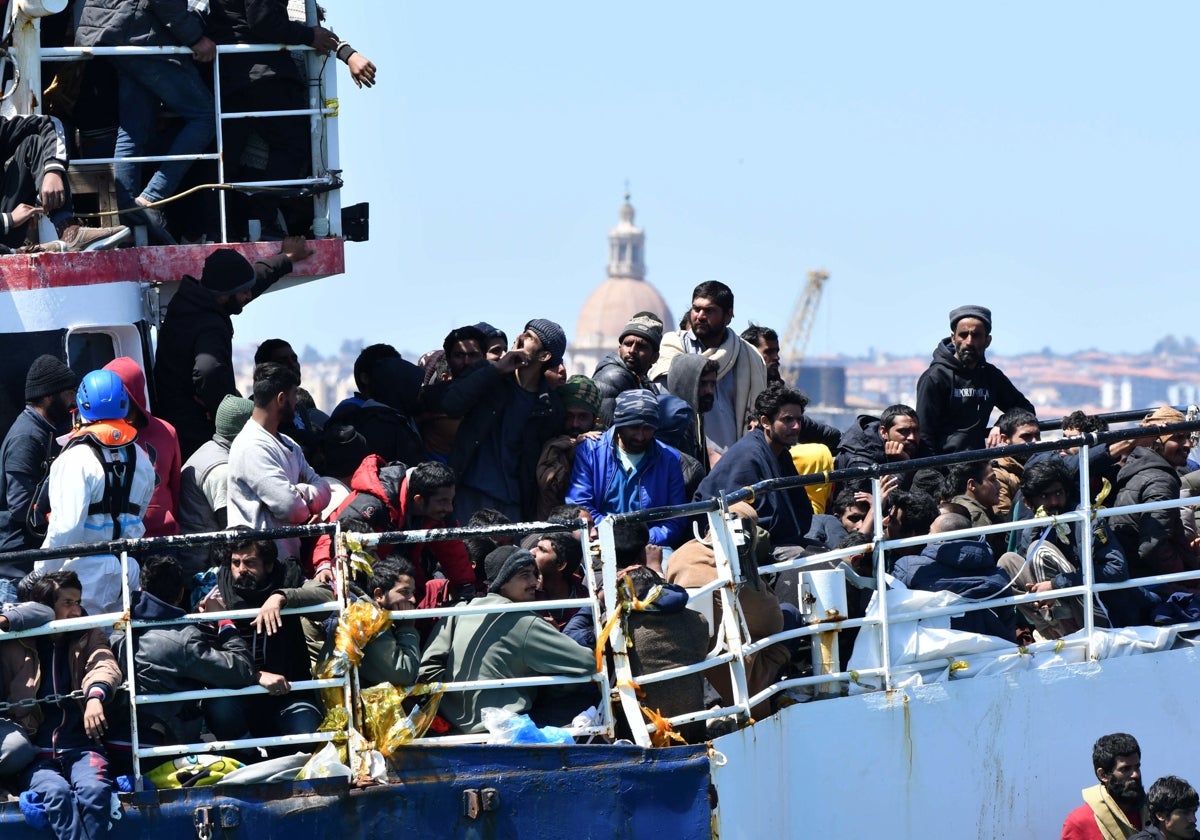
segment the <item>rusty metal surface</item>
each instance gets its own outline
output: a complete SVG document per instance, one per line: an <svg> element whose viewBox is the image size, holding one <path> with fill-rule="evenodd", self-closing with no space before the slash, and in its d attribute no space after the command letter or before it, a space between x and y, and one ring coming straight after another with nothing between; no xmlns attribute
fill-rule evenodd
<svg viewBox="0 0 1200 840"><path fill-rule="evenodd" d="M405 837L496 837L538 840L568 836L618 838L668 836L675 840L710 837L709 763L704 745L648 750L630 746L483 746L415 747L406 750L392 773L391 785L352 791L342 780L212 787L144 793L126 798L124 817L108 835L114 840L150 837L195 838L197 810L207 808L214 838L329 837L350 840L395 836L396 825L404 826ZM15 802L0 805L0 835L7 840L39 840L48 836L26 826ZM463 803L473 804L470 816Z"/></svg>

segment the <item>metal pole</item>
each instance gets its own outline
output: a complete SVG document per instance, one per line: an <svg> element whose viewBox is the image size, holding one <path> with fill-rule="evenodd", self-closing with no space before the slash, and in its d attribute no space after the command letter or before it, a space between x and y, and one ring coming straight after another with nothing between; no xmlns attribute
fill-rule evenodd
<svg viewBox="0 0 1200 840"><path fill-rule="evenodd" d="M140 767L139 746L139 733L137 717L135 643L132 615L131 593L129 583L129 569L130 559L127 551L121 551L122 597L125 614L126 654L126 680L129 710L132 759L135 791L143 791L143 781Z"/></svg>
<svg viewBox="0 0 1200 840"><path fill-rule="evenodd" d="M1085 444L1079 448L1078 456L1079 460L1079 483L1081 503L1080 509L1085 515L1084 521L1078 524L1082 526L1079 561L1081 565L1083 582L1087 590L1084 607L1084 628L1086 632L1089 659L1092 651L1092 636L1095 624L1094 598L1098 597L1094 593L1092 588L1095 582L1095 577L1093 564L1094 534L1093 530L1090 479L1089 446Z"/></svg>
<svg viewBox="0 0 1200 840"><path fill-rule="evenodd" d="M877 588L875 596L879 599L880 637L882 663L884 678L884 689L891 691L892 685L887 600L886 554L882 543L886 539L884 531L880 477L872 478L872 509L874 524L875 543L874 558Z"/></svg>

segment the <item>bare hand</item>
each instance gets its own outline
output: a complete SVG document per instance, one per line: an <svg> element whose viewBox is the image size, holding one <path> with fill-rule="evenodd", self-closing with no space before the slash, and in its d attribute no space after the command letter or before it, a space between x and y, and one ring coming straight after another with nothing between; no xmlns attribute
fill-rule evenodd
<svg viewBox="0 0 1200 840"><path fill-rule="evenodd" d="M288 693L291 689L290 684L284 676L268 672L260 672L258 676L258 684L267 690L270 695L280 695Z"/></svg>
<svg viewBox="0 0 1200 840"><path fill-rule="evenodd" d="M587 440L598 440L603 437L604 432L600 430L593 430L583 433L576 438L577 443Z"/></svg>
<svg viewBox="0 0 1200 840"><path fill-rule="evenodd" d="M215 58L217 52L216 43L206 36L202 36L201 39L191 46L193 58L196 62L203 63L211 63Z"/></svg>
<svg viewBox="0 0 1200 840"><path fill-rule="evenodd" d="M347 59L347 65L350 71L352 79L359 88L365 87L370 88L374 86L375 82L376 66L368 59L356 51Z"/></svg>
<svg viewBox="0 0 1200 840"><path fill-rule="evenodd" d="M107 723L102 701L98 698L89 698L85 706L83 721L85 732L92 740L102 741L107 729Z"/></svg>
<svg viewBox="0 0 1200 840"><path fill-rule="evenodd" d="M662 562L663 550L661 546L650 544L645 547L644 553L646 566L660 574L662 573Z"/></svg>
<svg viewBox="0 0 1200 840"><path fill-rule="evenodd" d="M62 175L56 171L48 171L43 177L40 193L42 206L46 212L52 212L64 206L66 197L65 187Z"/></svg>
<svg viewBox="0 0 1200 840"><path fill-rule="evenodd" d="M313 252L308 248L304 237L299 235L285 236L281 243L280 253L288 257L291 262L296 263L301 261L312 255Z"/></svg>
<svg viewBox="0 0 1200 840"><path fill-rule="evenodd" d="M897 475L885 475L880 480L880 492L881 500L886 500L890 494L899 488L900 480Z"/></svg>
<svg viewBox="0 0 1200 840"><path fill-rule="evenodd" d="M990 429L986 443L986 447L989 448L997 447L1003 445L1001 432L998 426L995 426Z"/></svg>
<svg viewBox="0 0 1200 840"><path fill-rule="evenodd" d="M338 36L331 31L321 26L312 27L313 35L312 47L319 52L326 54L336 50L339 42Z"/></svg>
<svg viewBox="0 0 1200 840"><path fill-rule="evenodd" d="M526 367L531 363L532 359L530 354L523 350L514 349L506 352L500 359L495 362L495 366L498 372L502 374L507 374Z"/></svg>
<svg viewBox="0 0 1200 840"><path fill-rule="evenodd" d="M319 583L325 583L332 584L334 580L334 571L330 568L326 567L317 571L314 575L312 579Z"/></svg>
<svg viewBox="0 0 1200 840"><path fill-rule="evenodd" d="M13 220L13 227L18 228L24 225L32 219L35 219L43 215L43 208L32 205L23 203L16 206L11 212Z"/></svg>
<svg viewBox="0 0 1200 840"><path fill-rule="evenodd" d="M884 443L886 457L888 461L909 460L909 456L904 448L904 443L900 441L886 440Z"/></svg>
<svg viewBox="0 0 1200 840"><path fill-rule="evenodd" d="M286 597L281 593L275 593L268 597L253 620L252 625L256 631L264 633L268 636L274 635L282 628L282 617L280 611L286 604Z"/></svg>

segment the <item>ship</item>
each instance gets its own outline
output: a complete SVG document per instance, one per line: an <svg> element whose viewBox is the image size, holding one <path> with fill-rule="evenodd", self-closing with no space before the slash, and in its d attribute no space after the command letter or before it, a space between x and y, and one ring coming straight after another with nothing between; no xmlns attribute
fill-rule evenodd
<svg viewBox="0 0 1200 840"><path fill-rule="evenodd" d="M1112 630L1096 626L1093 595L1114 585L1097 585L1089 572L1076 593L1087 606L1083 631L1019 648L954 637L947 618L985 605L951 600L892 602L887 553L930 539L879 540L872 544L874 576L856 575L836 552L759 571L800 568L803 628L769 639L750 639L736 594L747 580L736 549L746 538L727 509L736 501L826 479L872 479L879 512L879 479L888 473L951 462L1053 450L1063 443L1044 443L766 483L693 505L608 518L600 526L589 583L596 596L561 602L562 606L598 605L595 630L607 640L594 681L607 699L593 724L573 728L575 744L490 744L487 737L425 735L395 750L381 780L342 776L151 789L141 771L168 758L219 752L232 745L207 742L180 749L140 747L131 790L121 793L110 837L270 838L287 836L564 838L670 837L715 838L861 836L1018 838L1056 836L1067 813L1081 802L1080 789L1094 783L1089 751L1097 736L1121 730L1137 735L1148 778L1169 774L1200 778L1186 745L1200 730L1189 702L1200 689L1199 656L1190 638L1200 623ZM79 372L124 355L150 366L156 328L181 276L196 274L213 247L232 247L252 261L278 252L276 242L229 241L223 230L217 242L176 246L146 245L82 253L35 253L0 256L0 421L7 425L20 410L25 371L37 354L55 354ZM653 676L632 674L621 622L604 619L635 607L616 587L612 527L619 519L648 521L677 515L705 522L713 536L719 579L690 594L690 606L711 622L718 645L695 669L729 668L733 702L664 719L640 703L637 685L681 675L685 668ZM336 69L308 55L311 121L322 152L313 175L298 185L315 192L312 255L270 293L344 273L346 243L365 234L366 209L340 208L341 164L336 155ZM18 113L37 113L41 62L75 61L104 54L104 49L43 48L38 40L39 16L63 11L65 0L18 1L7 21L13 63L22 70L15 101ZM812 671L749 695L745 657L782 638L809 638ZM360 688L352 671L332 681L348 703L344 729L294 739L296 748L309 754L342 735L351 745ZM103 210L109 157L74 161L72 186L78 199L92 193ZM217 536L113 541L101 549L122 554L223 539ZM13 840L45 836L28 825L14 800L0 803L0 832ZM678 726L720 720L728 731L697 744L679 744L669 736ZM1053 526L1112 516L1122 509L1093 506L1086 491L1081 509L1032 523ZM493 533L485 528L375 535L374 541L415 541ZM874 608L861 618L846 617L846 585L875 590ZM1139 433L1116 431L1079 437L1081 486L1087 488L1087 449ZM843 671L836 656L840 635L861 627L851 666ZM577 528L579 522L535 522L506 526L508 535ZM312 525L281 533L332 536L349 557L350 545L336 525ZM126 613L75 620L66 626L131 626ZM1015 595L987 602L987 608L1029 602L1033 596ZM774 711L756 720L751 710L767 700ZM1006 530L999 525L964 532L964 537ZM135 702L154 702L127 685ZM618 717L631 737L618 739ZM59 622L31 634L64 629Z"/></svg>

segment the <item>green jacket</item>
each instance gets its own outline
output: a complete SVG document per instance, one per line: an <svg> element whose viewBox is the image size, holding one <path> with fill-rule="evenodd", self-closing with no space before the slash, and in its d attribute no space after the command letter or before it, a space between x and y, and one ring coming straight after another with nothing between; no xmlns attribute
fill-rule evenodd
<svg viewBox="0 0 1200 840"><path fill-rule="evenodd" d="M453 615L439 621L421 660L420 682L447 682L557 675L578 676L595 673L595 657L593 652L560 633L548 622L531 611L509 613ZM537 696L537 687L501 687L445 693L438 712L462 732L477 733L486 731L481 718L483 707L501 707L520 715L529 712ZM496 593L471 601L472 606L510 604L510 600Z"/></svg>

